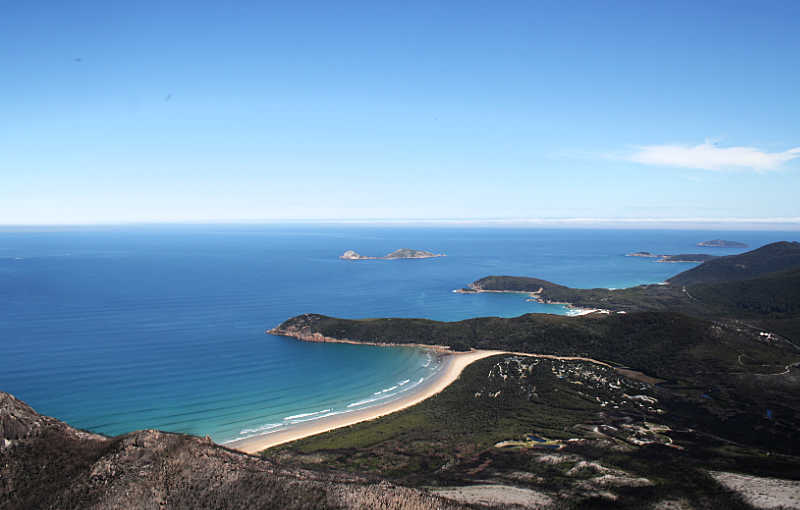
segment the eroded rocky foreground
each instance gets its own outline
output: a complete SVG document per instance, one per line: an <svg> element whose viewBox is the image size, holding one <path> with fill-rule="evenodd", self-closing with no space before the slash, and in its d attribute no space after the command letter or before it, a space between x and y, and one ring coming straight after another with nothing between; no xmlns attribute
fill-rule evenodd
<svg viewBox="0 0 800 510"><path fill-rule="evenodd" d="M152 430L140 431L113 438L79 431L57 420L40 415L24 403L0 391L0 509L145 509L268 508L272 509L377 508L418 510L431 508L458 509L460 505L420 490L401 487L384 482L374 482L352 475L283 468L273 460L246 455L217 445L207 439Z"/></svg>

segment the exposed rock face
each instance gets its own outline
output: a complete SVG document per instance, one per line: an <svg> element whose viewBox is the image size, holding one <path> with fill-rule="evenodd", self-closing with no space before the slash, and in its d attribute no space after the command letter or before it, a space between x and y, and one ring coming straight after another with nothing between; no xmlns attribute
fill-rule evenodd
<svg viewBox="0 0 800 510"><path fill-rule="evenodd" d="M317 326L325 317L318 314L303 314L289 319L278 326L267 331L267 333L277 335L291 337L301 340L315 342L335 341L340 339L334 339L326 340L327 338L315 330Z"/></svg>
<svg viewBox="0 0 800 510"><path fill-rule="evenodd" d="M357 260L367 258L369 257L364 257L352 250L348 250L344 252L344 254L340 256L341 259L350 260Z"/></svg>
<svg viewBox="0 0 800 510"><path fill-rule="evenodd" d="M19 443L33 440L48 432L56 431L71 439L93 441L106 441L107 437L74 429L53 418L40 415L29 406L8 393L0 392L0 450L10 448Z"/></svg>
<svg viewBox="0 0 800 510"><path fill-rule="evenodd" d="M79 431L55 419L39 415L31 408L10 395L0 392L0 509L74 509L255 508L294 509L355 508L417 509L432 508L454 509L462 507L421 491L394 486L384 482L377 486L352 475L281 469L271 461L230 450L198 437L147 430L111 438Z"/></svg>

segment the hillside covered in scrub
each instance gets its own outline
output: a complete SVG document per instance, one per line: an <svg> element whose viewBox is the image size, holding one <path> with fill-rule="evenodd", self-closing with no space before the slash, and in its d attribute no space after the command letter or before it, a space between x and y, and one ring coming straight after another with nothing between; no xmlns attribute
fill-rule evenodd
<svg viewBox="0 0 800 510"><path fill-rule="evenodd" d="M716 435L723 414L714 417L697 390L671 383L655 385L625 376L608 367L584 361L567 361L501 354L478 361L465 370L461 378L438 395L418 405L383 418L313 436L265 451L263 455L299 469L326 469L351 472L412 487L424 487L432 493L475 504L495 501L479 508L562 508L566 509L605 508L749 509L748 492L756 494L770 490L771 503L791 503L793 495L800 489L798 456L776 453L766 441L755 447L749 440L762 433L765 419L758 419L740 442ZM750 484L746 490L733 491L726 483L731 476L743 477ZM782 480L772 488L767 477Z"/></svg>

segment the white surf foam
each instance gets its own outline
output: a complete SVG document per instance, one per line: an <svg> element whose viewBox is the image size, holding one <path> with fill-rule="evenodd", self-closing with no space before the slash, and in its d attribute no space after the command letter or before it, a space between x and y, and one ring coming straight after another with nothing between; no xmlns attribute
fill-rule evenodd
<svg viewBox="0 0 800 510"><path fill-rule="evenodd" d="M276 424L269 424L263 425L259 427L250 429L244 429L239 432L240 435L244 435L249 434L261 432L279 427L284 424L278 423Z"/></svg>
<svg viewBox="0 0 800 510"><path fill-rule="evenodd" d="M351 408L375 402L389 398L395 395L383 395L375 398L363 400L348 404L346 408Z"/></svg>
<svg viewBox="0 0 800 510"><path fill-rule="evenodd" d="M285 417L282 419L285 421L293 420L298 418L302 418L315 415L327 413L331 411L331 409L325 409L327 410L316 411L318 412L306 413L291 416Z"/></svg>
<svg viewBox="0 0 800 510"><path fill-rule="evenodd" d="M421 377L418 381L409 385L405 386L410 380L403 381L404 387L395 393L383 393L391 390L383 390L372 395L379 395L374 398L366 399L348 404L346 408L350 408L362 406L390 398L395 397L400 394L410 390L421 384L425 380ZM397 385L392 387L391 389L396 389L401 385Z"/></svg>
<svg viewBox="0 0 800 510"><path fill-rule="evenodd" d="M291 421L291 424L296 424L305 422L312 421L331 416L352 412L353 411L343 410L341 411L335 411L305 419Z"/></svg>

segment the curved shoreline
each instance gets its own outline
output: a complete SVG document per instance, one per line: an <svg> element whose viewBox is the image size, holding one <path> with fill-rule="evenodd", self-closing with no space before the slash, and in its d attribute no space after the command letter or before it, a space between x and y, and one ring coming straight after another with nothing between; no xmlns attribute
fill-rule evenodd
<svg viewBox="0 0 800 510"><path fill-rule="evenodd" d="M564 316L572 317L586 315L597 312L607 314L613 311L599 308L588 308L576 306L571 303L547 300L541 297L542 288L537 291L494 290L490 290L477 288L463 288L453 290L452 293L467 294L494 293L503 294L520 294L529 295L526 301L549 305L556 305L563 306L567 311ZM616 312L620 314L625 312Z"/></svg>
<svg viewBox="0 0 800 510"><path fill-rule="evenodd" d="M386 403L340 415L327 417L281 431L228 442L224 446L250 454L256 454L271 447L327 432L336 429L379 418L415 405L439 393L458 379L465 368L474 362L487 357L498 355L524 356L567 361L580 361L592 363L613 369L621 375L650 384L657 384L663 380L651 377L637 371L622 367L616 367L606 362L579 356L564 356L497 350L474 350L469 352L449 352L440 354L443 366L436 374L414 391L398 399ZM344 343L357 343L348 340Z"/></svg>
<svg viewBox="0 0 800 510"><path fill-rule="evenodd" d="M274 433L231 441L222 446L253 454L278 445L358 423L375 419L415 405L439 393L456 380L466 366L477 360L494 355L506 353L504 351L473 351L461 353L442 353L442 368L434 375L409 394L393 401L344 414L324 418Z"/></svg>

